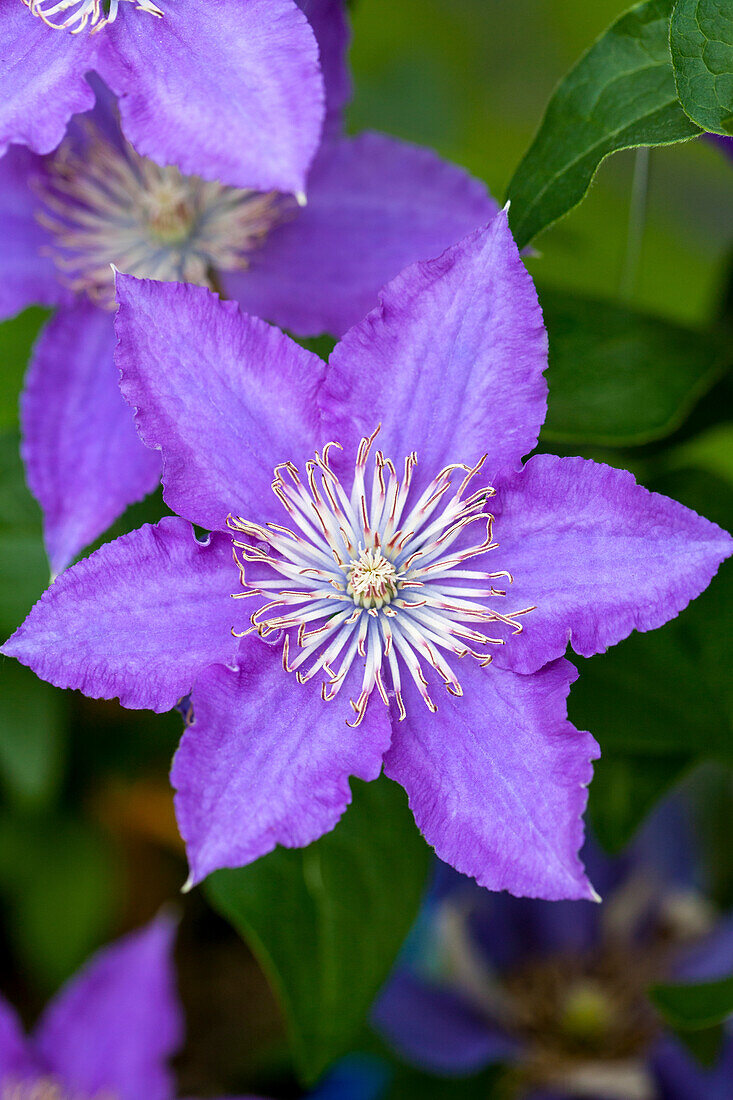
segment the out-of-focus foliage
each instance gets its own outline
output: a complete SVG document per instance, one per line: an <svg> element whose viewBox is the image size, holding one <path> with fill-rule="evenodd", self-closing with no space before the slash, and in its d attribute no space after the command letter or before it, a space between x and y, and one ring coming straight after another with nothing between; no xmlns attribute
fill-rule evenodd
<svg viewBox="0 0 733 1100"><path fill-rule="evenodd" d="M373 1000L387 976L419 908L428 870L428 851L415 826L402 790L385 777L368 784L353 780L354 801L335 830L306 849L279 849L246 868L214 873L207 881L207 892L214 906L243 933L273 981L288 1019L296 1062L305 1084L312 1083L335 1058L346 1052L359 1034Z"/></svg>
<svg viewBox="0 0 733 1100"><path fill-rule="evenodd" d="M18 424L18 395L21 389L26 366L32 346L44 321L49 316L48 311L37 308L30 308L16 317L0 325L0 432Z"/></svg>
<svg viewBox="0 0 733 1100"><path fill-rule="evenodd" d="M733 1013L733 976L719 980L696 984L677 984L656 986L652 991L652 998L657 1008L668 1022L676 1028L694 1030L707 1028L724 1020Z"/></svg>
<svg viewBox="0 0 733 1100"><path fill-rule="evenodd" d="M541 302L551 340L549 382L551 399L542 437L546 443L600 444L610 446L630 446L661 438L680 425L696 403L733 363L733 350L726 335L715 331L708 333L679 326L637 312L616 303L549 291L541 293Z"/></svg>
<svg viewBox="0 0 733 1100"><path fill-rule="evenodd" d="M677 0L670 23L670 48L678 97L686 113L693 122L706 130L725 135L733 135L733 7L720 0Z"/></svg>

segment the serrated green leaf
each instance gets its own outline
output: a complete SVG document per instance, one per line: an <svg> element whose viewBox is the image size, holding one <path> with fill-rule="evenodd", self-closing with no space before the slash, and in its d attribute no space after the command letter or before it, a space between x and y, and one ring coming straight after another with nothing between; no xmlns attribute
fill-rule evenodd
<svg viewBox="0 0 733 1100"><path fill-rule="evenodd" d="M722 0L679 0L675 5L670 24L670 49L678 97L684 110L692 121L706 130L725 135L733 135L733 5Z"/></svg>
<svg viewBox="0 0 733 1100"><path fill-rule="evenodd" d="M729 340L716 333L703 333L612 303L545 289L540 295L550 342L549 407L542 440L610 446L632 446L656 440L676 430L698 401L717 382L733 359Z"/></svg>
<svg viewBox="0 0 733 1100"><path fill-rule="evenodd" d="M708 1028L722 1022L733 1014L733 975L719 980L695 984L680 984L658 985L652 988L650 992L651 999L666 1021L675 1028L694 1030Z"/></svg>
<svg viewBox="0 0 733 1100"><path fill-rule="evenodd" d="M507 197L511 201L510 224L520 249L582 200L602 159L617 151L638 146L668 145L694 137L701 131L686 115L677 98L668 44L672 0L646 0L620 17L598 40L563 80L551 99L537 135L518 168L508 188Z"/></svg>
<svg viewBox="0 0 733 1100"><path fill-rule="evenodd" d="M332 1061L347 1051L365 1022L376 994L385 980L418 910L429 866L429 852L413 821L403 791L384 777L370 784L352 781L354 801L337 828L306 849L279 849L244 869L219 871L207 879L205 889L214 907L226 917L250 944L278 994L288 1025L295 1064L306 1085L314 1082Z"/></svg>
<svg viewBox="0 0 733 1100"><path fill-rule="evenodd" d="M0 324L0 430L15 427L18 421L18 400L32 346L42 325L49 315L49 311L33 306L12 319Z"/></svg>

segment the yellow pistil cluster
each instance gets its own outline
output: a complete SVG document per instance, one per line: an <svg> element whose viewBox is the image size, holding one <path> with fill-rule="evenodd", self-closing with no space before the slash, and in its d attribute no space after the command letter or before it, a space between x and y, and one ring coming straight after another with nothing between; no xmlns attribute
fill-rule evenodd
<svg viewBox="0 0 733 1100"><path fill-rule="evenodd" d="M385 557L379 549L362 549L358 559L352 559L349 566L347 591L357 605L364 608L379 608L388 603L397 595L399 574L392 563Z"/></svg>

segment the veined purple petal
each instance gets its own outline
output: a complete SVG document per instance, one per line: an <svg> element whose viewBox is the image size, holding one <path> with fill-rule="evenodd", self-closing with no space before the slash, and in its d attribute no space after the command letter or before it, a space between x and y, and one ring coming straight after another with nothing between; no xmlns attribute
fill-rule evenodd
<svg viewBox="0 0 733 1100"><path fill-rule="evenodd" d="M27 619L0 651L31 667L39 677L61 687L78 689L94 699L119 697L123 706L166 711L190 690L198 674L211 662L232 660L237 646L230 632L237 609L230 596L238 581L228 538L214 534L208 544L197 541L188 522L172 516L116 539L60 575L31 611Z"/></svg>
<svg viewBox="0 0 733 1100"><path fill-rule="evenodd" d="M5 1080L21 1081L41 1075L42 1071L38 1060L32 1052L30 1044L25 1037L15 1010L0 996L0 1083Z"/></svg>
<svg viewBox="0 0 733 1100"><path fill-rule="evenodd" d="M10 317L31 304L52 306L68 299L70 294L61 287L53 261L42 252L48 244L48 235L35 218L36 199L31 187L32 180L40 174L42 160L24 147L12 147L0 161L0 221L3 233L3 246L0 252L0 320Z"/></svg>
<svg viewBox="0 0 733 1100"><path fill-rule="evenodd" d="M415 450L418 454L420 477L429 482L447 463L473 463L489 451L485 472L491 480L504 467L517 468L522 456L534 447L546 410L547 341L536 293L509 231L506 212L499 213L488 226L472 234L434 260L410 266L380 292L380 305L346 334L331 356L329 371L319 399L329 423L329 435L349 448L374 429L376 419L382 422L380 449L396 463Z"/></svg>
<svg viewBox="0 0 733 1100"><path fill-rule="evenodd" d="M179 828L186 843L193 884L219 868L244 866L280 845L303 847L334 827L351 800L348 776L371 780L379 775L391 733L388 713L379 700L373 700L359 728L348 727L342 707L324 702L315 684L300 685L283 671L281 648L252 638L242 647L238 671L212 666L198 678L193 697L195 723L185 732L170 775L177 792L175 800Z"/></svg>
<svg viewBox="0 0 733 1100"><path fill-rule="evenodd" d="M115 338L112 315L84 300L70 308L62 308L44 329L35 348L22 400L23 453L29 486L43 509L46 546L53 573L61 572L82 550L104 532L127 507L153 490L160 478L160 457L143 446L137 436L131 411L121 396L114 361Z"/></svg>
<svg viewBox="0 0 733 1100"><path fill-rule="evenodd" d="M434 256L495 215L497 207L482 184L432 152L385 136L371 133L325 143L310 174L307 206L271 232L263 247L252 254L249 269L223 278L228 292L250 313L267 318L301 335L342 334L375 306L379 289L407 265L425 257Z"/></svg>
<svg viewBox="0 0 733 1100"><path fill-rule="evenodd" d="M348 62L348 51L351 33L344 0L295 0L306 16L315 34L319 49L319 60L325 86L326 108L326 118L323 133L340 132L342 125L341 113L352 94L352 85ZM309 179L309 192L312 183Z"/></svg>
<svg viewBox="0 0 733 1100"><path fill-rule="evenodd" d="M41 19L34 17L20 0L4 0L0 17L0 155L4 154L10 144L28 145L35 153L44 154L54 150L63 137L69 120L73 114L87 110L94 105L94 95L83 74L94 67L98 38L59 32L46 26Z"/></svg>
<svg viewBox="0 0 733 1100"><path fill-rule="evenodd" d="M579 458L535 456L521 473L502 485L490 508L498 515L494 533L500 547L492 556L492 569L511 571L514 579L506 597L518 606L538 606L524 621L524 632L497 651L496 663L529 673L565 652L569 641L576 653L586 657L606 649L632 632L655 629L676 615L709 584L721 561L733 553L733 541L726 532L679 503L640 487L630 473Z"/></svg>
<svg viewBox="0 0 733 1100"><path fill-rule="evenodd" d="M115 359L122 373L122 395L137 409L136 422L141 437L148 446L162 451L164 496L172 510L211 530L225 528L229 512L257 519L271 517L274 500L271 488L275 464L289 460L302 463L322 443L315 394L326 367L322 361L261 320L243 315L234 302L223 302L203 287L138 280L121 274L117 279L119 309L115 325L119 341Z"/></svg>
<svg viewBox="0 0 733 1100"><path fill-rule="evenodd" d="M556 661L532 676L519 676L494 667L483 668L466 657L457 672L465 694L459 698L444 692L439 698L437 714L429 715L412 680L404 684L407 720L395 724L392 747L385 757L385 774L404 785L418 826L441 859L490 889L549 900L595 898L577 854L583 843L583 817L592 770L591 762L599 753L591 735L577 731L567 720L566 696L577 672L567 660Z"/></svg>
<svg viewBox="0 0 733 1100"><path fill-rule="evenodd" d="M515 1044L468 1004L466 1000L453 991L430 985L399 969L393 976L376 1004L373 1016L377 1028L402 1056L433 1073L467 1075L495 1062L510 1060L515 1053Z"/></svg>
<svg viewBox="0 0 733 1100"><path fill-rule="evenodd" d="M74 977L47 1008L37 1031L37 1045L52 1074L74 1095L96 1096L101 1093L113 1095L119 1100L172 1100L173 1078L166 1063L182 1041L182 1019L176 996L172 952L176 924L168 918L159 918L150 925L99 951L78 975Z"/></svg>
<svg viewBox="0 0 733 1100"><path fill-rule="evenodd" d="M241 187L288 192L305 192L307 172L318 145L324 114L324 93L314 32L293 0L216 0L215 4L196 0L175 0L151 26L151 19L126 10L101 37L97 70L119 98L123 133L139 152L161 164L175 163L183 172Z"/></svg>

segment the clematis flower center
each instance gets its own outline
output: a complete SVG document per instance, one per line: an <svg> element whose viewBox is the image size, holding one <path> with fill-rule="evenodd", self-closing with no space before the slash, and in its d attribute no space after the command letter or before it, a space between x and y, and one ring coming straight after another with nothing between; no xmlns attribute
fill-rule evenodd
<svg viewBox="0 0 733 1100"><path fill-rule="evenodd" d="M492 648L505 642L484 632L486 623L501 623L520 633L519 618L534 608L504 614L485 603L507 596L491 582L500 578L512 579L510 573L467 569L466 564L498 547L492 536L493 517L484 508L495 489L485 484L466 495L488 456L472 467L459 463L444 467L420 494L414 487L417 454L406 457L402 479L392 461L376 450L371 480L366 467L379 427L359 445L350 494L345 489L330 463L331 442L306 465L305 479L290 461L276 467L272 489L289 516L291 527L270 522L264 526L230 514L228 524L235 534L234 553L243 590L233 596L265 600L250 616L251 627L236 637L256 631L263 638L283 632L283 667L303 684L317 675L322 676L321 697L328 702L337 696L355 662L363 666L360 693L351 702L357 726L363 719L374 688L387 706L392 696L402 721L406 716L402 675L412 677L427 708L437 711L424 670L429 665L453 696L462 696L463 690L445 654L459 659L468 655L487 666ZM466 536L477 522L485 532L477 541ZM291 634L301 650L291 659Z"/></svg>
<svg viewBox="0 0 733 1100"><path fill-rule="evenodd" d="M54 239L50 251L63 282L107 308L114 309L113 266L137 277L193 283L216 289L219 272L247 269L252 252L261 245L271 228L284 217L290 200L285 196L239 189L181 174L175 167L162 167L138 155L130 145L117 146L103 138L94 126L86 126L86 146L79 152L68 139L47 163L45 172L37 187L40 203L36 217Z"/></svg>
<svg viewBox="0 0 733 1100"><path fill-rule="evenodd" d="M379 608L397 595L399 575L391 561L383 556L379 549L362 550L357 560L352 560L349 565L347 590L357 606L368 608L374 607Z"/></svg>
<svg viewBox="0 0 733 1100"><path fill-rule="evenodd" d="M0 1083L0 1100L116 1100L114 1095L105 1091L95 1093L93 1097L84 1097L77 1093L70 1093L51 1078L45 1078L32 1081L17 1082L11 1079Z"/></svg>
<svg viewBox="0 0 733 1100"><path fill-rule="evenodd" d="M32 15L36 16L53 29L68 30L73 34L81 33L88 27L92 34L97 33L116 19L120 3L134 3L136 11L142 11L157 17L163 17L163 11L151 0L22 0Z"/></svg>

